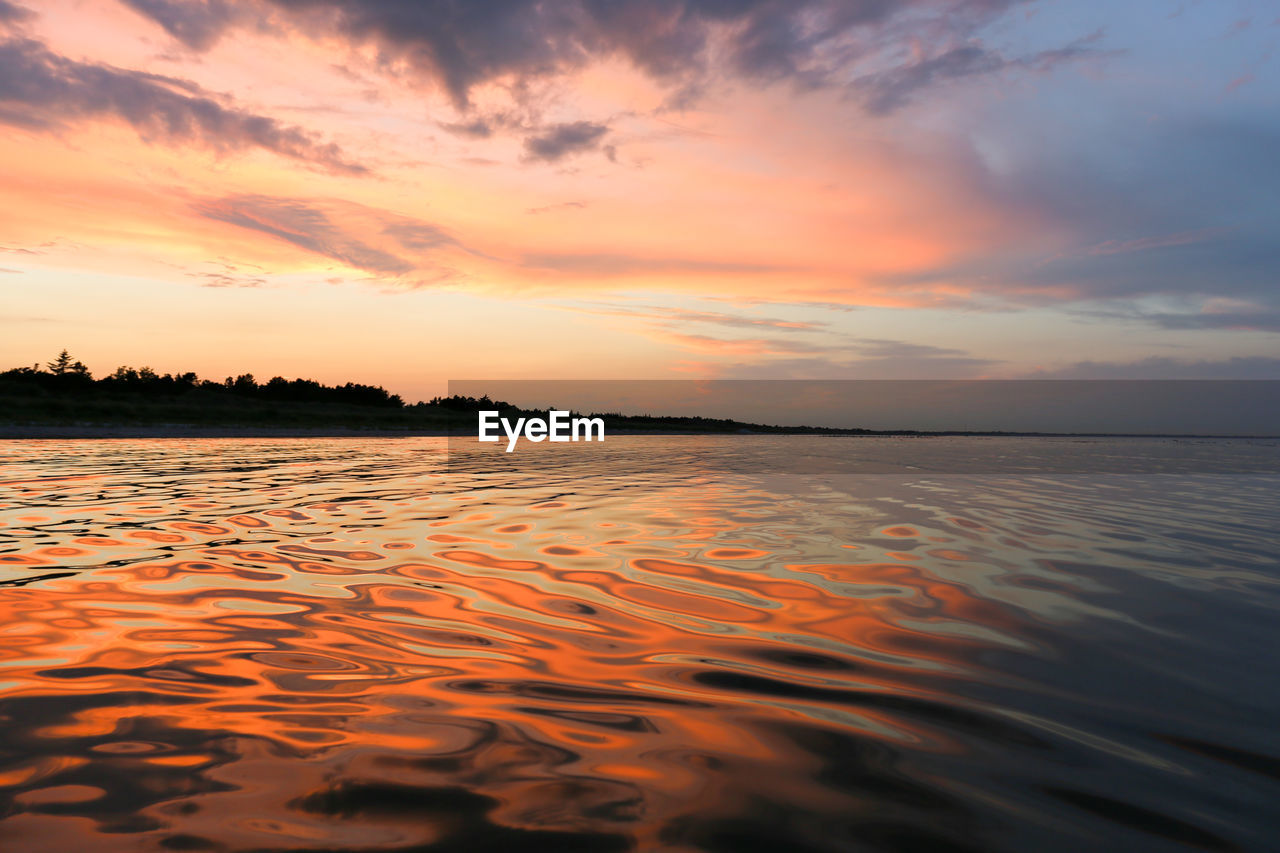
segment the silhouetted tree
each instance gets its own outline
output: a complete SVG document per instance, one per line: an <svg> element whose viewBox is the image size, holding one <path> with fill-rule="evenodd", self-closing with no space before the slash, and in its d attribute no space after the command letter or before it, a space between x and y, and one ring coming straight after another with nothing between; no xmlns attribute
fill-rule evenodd
<svg viewBox="0 0 1280 853"><path fill-rule="evenodd" d="M67 349L63 349L56 359L47 364L48 370L55 375L62 375L68 372L72 369L72 360Z"/></svg>
<svg viewBox="0 0 1280 853"><path fill-rule="evenodd" d="M225 382L227 389L235 393L250 395L258 390L258 385L253 375L247 373L239 376L234 379L228 377Z"/></svg>
<svg viewBox="0 0 1280 853"><path fill-rule="evenodd" d="M51 397L93 400L95 405L121 405L125 398L173 398L197 391L196 397L186 402L197 407L220 406L216 398L249 398L260 401L399 409L406 408L403 399L381 387L350 382L331 386L309 379L286 379L277 375L261 385L249 372L221 381L203 380L194 372L161 375L151 368L123 365L96 381L87 367L64 350L52 362L0 371L1 392L10 393L21 387Z"/></svg>

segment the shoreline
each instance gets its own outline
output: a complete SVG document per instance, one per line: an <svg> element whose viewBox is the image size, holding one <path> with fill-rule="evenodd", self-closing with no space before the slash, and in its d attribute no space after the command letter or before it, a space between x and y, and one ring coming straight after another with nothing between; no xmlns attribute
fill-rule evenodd
<svg viewBox="0 0 1280 853"><path fill-rule="evenodd" d="M337 427L315 428L211 426L182 424L150 425L0 425L0 441L76 439L131 439L274 438L284 439L474 437L470 432L421 429L396 430ZM998 438L1139 439L1254 440L1278 440L1280 435L1135 434L1117 433L1063 433L980 431L908 431L792 432L623 430L608 432L611 436L707 436L752 437L803 436L821 438L943 438L947 437Z"/></svg>

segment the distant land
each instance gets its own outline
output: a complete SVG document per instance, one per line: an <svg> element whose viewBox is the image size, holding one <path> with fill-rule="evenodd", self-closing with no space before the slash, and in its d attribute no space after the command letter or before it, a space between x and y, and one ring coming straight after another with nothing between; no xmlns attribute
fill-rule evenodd
<svg viewBox="0 0 1280 853"><path fill-rule="evenodd" d="M0 373L0 438L178 436L208 436L475 435L477 411L497 410L506 418L546 414L548 409L527 409L487 398L453 395L410 404L382 387L349 382L342 385L326 385L312 380L275 377L260 383L250 373L217 381L199 378L194 372L162 375L149 368L120 367L110 375L95 379L85 366L64 351L49 364L15 368ZM870 436L1018 436L1085 435L1076 433L892 430L763 424L701 417L595 412L574 414L603 418L607 434L728 434Z"/></svg>
<svg viewBox="0 0 1280 853"><path fill-rule="evenodd" d="M474 434L479 409L498 410L508 417L547 413L481 397L449 396L410 404L379 386L351 383L328 385L312 380L277 377L259 383L251 373L216 381L200 378L196 373L160 374L149 368L120 367L110 375L95 379L86 367L65 351L48 364L10 369L0 374L0 437L78 435L193 434L232 435L387 433L394 434ZM869 434L867 430L763 425L722 419L590 413L604 419L608 432L623 432Z"/></svg>

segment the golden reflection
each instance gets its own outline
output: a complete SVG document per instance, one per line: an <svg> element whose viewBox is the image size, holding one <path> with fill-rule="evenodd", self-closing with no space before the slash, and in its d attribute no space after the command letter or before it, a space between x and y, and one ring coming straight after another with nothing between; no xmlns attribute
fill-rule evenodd
<svg viewBox="0 0 1280 853"><path fill-rule="evenodd" d="M965 695L967 685L996 681L988 663L1000 649L1035 650L1032 622L1106 613L1074 596L1069 577L1036 561L1053 539L1043 527L1004 531L929 507L895 502L876 512L834 491L800 498L743 484L577 483L572 489L439 475L415 443L367 449L384 456L376 477L334 478L353 447L227 443L221 449L260 461L257 469L231 478L199 455L124 502L103 499L112 486L131 486L137 471L104 451L82 464L100 469L92 477L41 479L38 454L11 462L10 482L24 486L0 507L0 521L11 542L0 555L0 703L13 755L0 768L13 838L112 847L131 834L153 845L247 849L398 849L474 834L501 846L534 831L552 848L570 832L601 849L656 845L671 827L742 819L763 801L807 815L814 830L899 800L936 797L926 776L898 767L1010 742L1038 743L1045 736ZM135 442L123 454L162 459L182 446ZM309 453L318 455L314 476L277 477ZM943 796L938 808L961 819L962 807ZM863 778L845 778L856 753Z"/></svg>

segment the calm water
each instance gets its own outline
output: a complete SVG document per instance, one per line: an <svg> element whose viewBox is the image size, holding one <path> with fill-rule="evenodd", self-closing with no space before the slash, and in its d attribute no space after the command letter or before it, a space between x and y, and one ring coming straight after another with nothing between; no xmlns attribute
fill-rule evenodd
<svg viewBox="0 0 1280 853"><path fill-rule="evenodd" d="M443 439L0 442L0 848L7 850L860 851L1280 850L1280 475L1039 475L1030 463L1009 474L708 475L680 461L709 439L630 439L630 448L654 463L623 478L576 464L515 473L442 473ZM928 445L842 438L848 454L872 459L971 458L977 453L1053 459L1054 445L1033 439L940 440ZM1194 453L1231 457L1234 470L1276 469L1276 443L1196 443ZM1116 458L1184 451L1099 444Z"/></svg>

